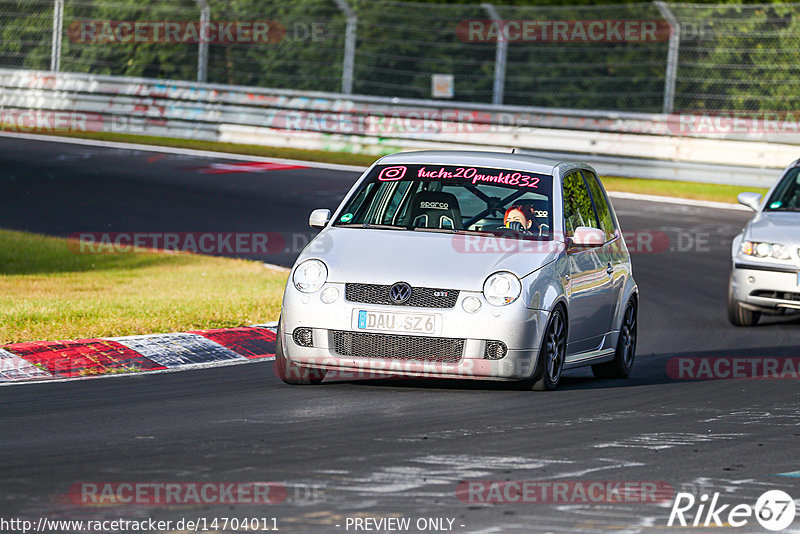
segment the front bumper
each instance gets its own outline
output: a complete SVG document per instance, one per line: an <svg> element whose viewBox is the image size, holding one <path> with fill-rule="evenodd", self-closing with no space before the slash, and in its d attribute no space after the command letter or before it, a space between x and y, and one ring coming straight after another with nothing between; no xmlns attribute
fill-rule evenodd
<svg viewBox="0 0 800 534"><path fill-rule="evenodd" d="M743 261L736 261L732 272L731 283L731 289L735 299L749 308L765 310L792 309L800 310L800 270L796 267L770 264L760 265Z"/></svg>
<svg viewBox="0 0 800 534"><path fill-rule="evenodd" d="M343 378L395 375L428 377L503 380L516 380L530 378L536 365L542 334L549 316L548 311L527 309L520 299L508 306L498 307L490 305L479 292L461 291L454 307L446 309L369 304L346 301L344 284L328 283L318 292L310 294L299 293L289 282L284 295L280 333L286 358L301 365L338 371ZM363 310L373 312L415 313L438 316L436 334L404 333L383 329L365 331L357 328L353 316ZM487 357L487 341L501 341L508 350L503 358L494 360ZM297 328L311 328L312 346L300 346L292 336ZM483 302L477 313L468 313L462 309L462 300L469 296L476 296ZM328 287L339 288L339 297L328 305L320 300L321 291ZM404 351L403 347L448 347L446 353ZM371 344L361 344L359 351L350 351L354 336L367 339ZM455 344L460 347L455 357L452 348Z"/></svg>

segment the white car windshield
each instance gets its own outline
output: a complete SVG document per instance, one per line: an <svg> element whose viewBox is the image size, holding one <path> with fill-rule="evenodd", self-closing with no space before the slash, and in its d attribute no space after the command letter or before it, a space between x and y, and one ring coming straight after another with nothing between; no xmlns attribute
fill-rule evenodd
<svg viewBox="0 0 800 534"><path fill-rule="evenodd" d="M360 227L456 233L483 233L523 239L550 240L552 232L552 176L519 170L449 165L410 164L376 166L359 189L349 200L335 222L336 226Z"/></svg>

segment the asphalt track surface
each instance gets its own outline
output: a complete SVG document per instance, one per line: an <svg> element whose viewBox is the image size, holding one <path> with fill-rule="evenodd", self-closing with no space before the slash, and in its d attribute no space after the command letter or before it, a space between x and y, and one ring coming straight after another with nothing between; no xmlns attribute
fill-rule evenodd
<svg viewBox="0 0 800 534"><path fill-rule="evenodd" d="M639 343L635 371L629 380L595 380L584 370L569 372L557 392L525 392L493 384L415 380L337 381L314 387L287 387L274 376L271 362L167 374L0 387L0 517L96 519L275 517L282 532L346 532L347 517L453 518L453 532L665 532L670 503L465 503L455 496L459 481L660 481L693 494L720 492L723 504L753 503L764 490L778 488L800 499L800 478L777 475L800 471L800 397L797 380L678 380L667 374L667 362L674 357L713 356L756 358L798 356L800 321L774 318L754 328L736 329L725 318L729 242L747 220L748 213L645 202L615 200L623 230L665 232L671 239L666 251L634 255L634 273L641 290ZM0 227L63 235L84 231L264 231L305 233L308 212L315 207L333 208L357 175L313 168L210 175L197 172L213 159L0 138ZM287 500L275 505L102 506L76 506L64 498L73 484L86 481L123 482L271 481L286 485ZM289 265L296 251L288 250L263 260ZM753 519L737 532L765 532Z"/></svg>

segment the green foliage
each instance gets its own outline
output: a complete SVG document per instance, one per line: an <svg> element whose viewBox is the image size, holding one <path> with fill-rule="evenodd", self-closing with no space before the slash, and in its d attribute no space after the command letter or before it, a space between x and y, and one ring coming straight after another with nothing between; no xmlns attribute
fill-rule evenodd
<svg viewBox="0 0 800 534"><path fill-rule="evenodd" d="M679 4L673 9L680 20L696 24L682 41L682 59L678 73L676 108L698 110L748 110L795 111L800 101L796 86L800 71L800 50L797 46L797 36L800 31L800 4L751 5L716 5L690 8Z"/></svg>
<svg viewBox="0 0 800 534"><path fill-rule="evenodd" d="M565 219L567 227L567 232L570 233L579 226L598 227L592 203L582 176L578 171L570 173L565 176L562 183L564 198Z"/></svg>
<svg viewBox="0 0 800 534"><path fill-rule="evenodd" d="M675 109L681 111L724 110L793 110L800 98L794 86L800 74L800 49L795 45L800 26L800 4L777 2L771 4L695 3L669 3L682 27ZM413 98L431 98L431 74L453 74L456 101L487 103L492 101L496 46L494 42L466 42L456 33L460 22L489 19L486 11L476 0L397 2L382 0L348 0L358 16L353 90L357 94ZM663 100L667 52L667 40L655 42L513 42L508 44L504 104L545 107L660 112ZM316 91L339 92L342 86L346 19L333 0L209 0L212 21L267 21L283 38L269 43L210 43L207 82ZM198 45L194 43L138 42L115 43L80 42L73 29L83 21L199 21L200 9L194 0L65 0L61 70L66 71L187 80L197 79ZM53 0L4 0L0 15L3 46L0 50L0 67L49 69ZM547 21L606 20L664 20L653 3L620 1L613 5L596 4L593 0L506 0L494 3L502 19Z"/></svg>
<svg viewBox="0 0 800 534"><path fill-rule="evenodd" d="M158 0L94 0L78 2L66 0L64 14L64 38L62 42L62 71L175 79L196 79L197 44L149 42L82 42L80 38L80 25L84 22L96 22L99 36L102 21L174 21L199 19L199 12L195 0L182 0L166 2Z"/></svg>
<svg viewBox="0 0 800 534"><path fill-rule="evenodd" d="M51 53L51 40L53 9L52 3L44 0L3 0L0 9L0 41L0 66L34 69L49 69Z"/></svg>

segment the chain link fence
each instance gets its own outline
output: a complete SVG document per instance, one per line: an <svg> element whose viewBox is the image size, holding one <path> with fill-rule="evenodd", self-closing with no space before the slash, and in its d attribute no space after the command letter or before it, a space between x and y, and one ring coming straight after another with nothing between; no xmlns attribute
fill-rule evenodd
<svg viewBox="0 0 800 534"><path fill-rule="evenodd" d="M457 5L361 0L173 0L0 0L0 67L203 81L214 83L417 99L441 98L461 102L576 109L649 112L741 110L792 111L800 97L793 85L800 75L800 4L737 5L731 4L690 4L651 2L623 5L526 7L497 4Z"/></svg>
<svg viewBox="0 0 800 534"><path fill-rule="evenodd" d="M669 4L680 24L680 51L675 102L676 109L704 111L729 110L750 110L795 111L800 103L800 93L796 90L800 77L800 4L746 5L715 5Z"/></svg>

